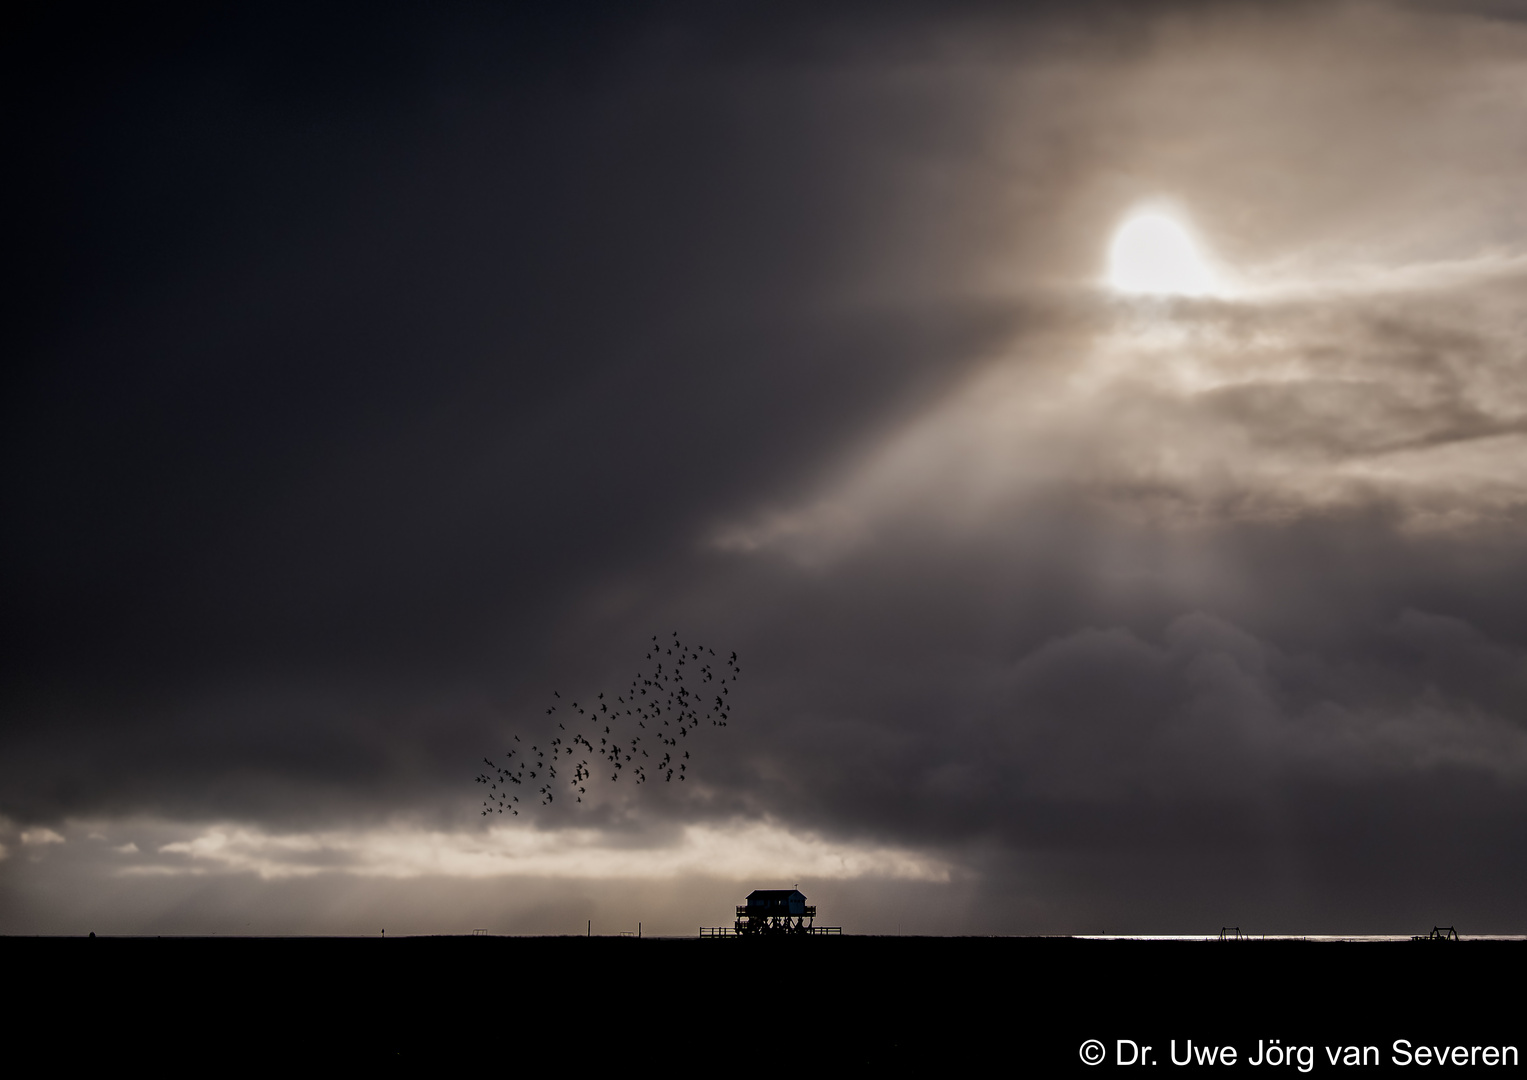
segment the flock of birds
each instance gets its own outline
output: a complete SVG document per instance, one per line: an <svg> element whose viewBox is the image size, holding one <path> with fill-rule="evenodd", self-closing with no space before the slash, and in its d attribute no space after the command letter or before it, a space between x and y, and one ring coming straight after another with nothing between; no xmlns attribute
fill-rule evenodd
<svg viewBox="0 0 1527 1080"><path fill-rule="evenodd" d="M517 815L536 801L549 806L560 792L582 802L590 784L607 770L612 784L625 777L638 786L660 777L666 783L685 780L691 763L691 735L705 722L714 727L727 727L732 705L731 690L741 672L735 651L723 658L701 644L685 645L675 630L671 642L654 635L646 658L655 665L637 672L627 689L610 699L602 692L584 702L564 700L556 689L545 715L555 721L558 733L550 735L545 745L523 743L517 734L500 765L485 756L487 770L473 779L488 789L481 814ZM569 790L558 792L559 769Z"/></svg>

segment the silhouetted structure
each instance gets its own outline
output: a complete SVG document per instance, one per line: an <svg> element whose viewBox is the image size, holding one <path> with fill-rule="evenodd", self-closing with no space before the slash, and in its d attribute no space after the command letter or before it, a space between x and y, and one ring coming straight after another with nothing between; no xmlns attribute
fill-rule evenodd
<svg viewBox="0 0 1527 1080"><path fill-rule="evenodd" d="M1435 926L1429 935L1413 935L1411 940L1450 940L1457 941L1459 938L1454 926Z"/></svg>
<svg viewBox="0 0 1527 1080"><path fill-rule="evenodd" d="M737 906L735 932L741 936L764 935L808 934L814 933L815 906L806 904L806 897L796 889L788 890L756 890L749 894L746 905Z"/></svg>
<svg viewBox="0 0 1527 1080"><path fill-rule="evenodd" d="M749 894L746 903L736 908L736 921L732 927L700 927L700 937L705 938L842 935L842 927L818 927L813 924L817 908L806 903L806 897L796 889L788 890L756 890Z"/></svg>

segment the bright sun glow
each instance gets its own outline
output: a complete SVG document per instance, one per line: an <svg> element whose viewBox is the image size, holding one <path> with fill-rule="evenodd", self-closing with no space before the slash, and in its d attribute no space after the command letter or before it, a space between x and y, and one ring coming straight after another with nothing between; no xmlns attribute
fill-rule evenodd
<svg viewBox="0 0 1527 1080"><path fill-rule="evenodd" d="M1153 211L1134 214L1115 233L1109 252L1108 284L1117 291L1132 294L1203 296L1221 291L1215 274L1187 229L1171 217Z"/></svg>

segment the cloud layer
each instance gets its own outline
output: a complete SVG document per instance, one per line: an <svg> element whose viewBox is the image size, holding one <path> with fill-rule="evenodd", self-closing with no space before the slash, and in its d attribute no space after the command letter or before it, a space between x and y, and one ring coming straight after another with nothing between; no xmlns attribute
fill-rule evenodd
<svg viewBox="0 0 1527 1080"><path fill-rule="evenodd" d="M16 328L4 418L6 645L0 733L0 932L55 931L117 908L119 932L233 926L268 897L271 933L343 929L346 910L424 930L484 919L488 882L520 883L504 927L531 933L626 916L621 893L675 933L755 886L797 882L843 906L830 921L960 932L1188 931L1227 922L1291 932L1400 932L1440 918L1479 931L1518 929L1527 784L1527 619L1522 612L1527 443L1527 20L1500 6L1106 4L802 14L660 9L578 23L454 9L368 20L359 55L338 20L294 41L276 18L199 24L139 52L41 20L29 30L32 98L18 134L37 213L20 243L37 272ZM745 671L735 715L683 789L611 790L512 827L482 825L471 775L512 734L540 735L545 694L621 686L643 641L676 629L739 651ZM1166 207L1189 223L1229 285L1214 297L1118 297L1102 284L1110 232L1141 205Z"/></svg>

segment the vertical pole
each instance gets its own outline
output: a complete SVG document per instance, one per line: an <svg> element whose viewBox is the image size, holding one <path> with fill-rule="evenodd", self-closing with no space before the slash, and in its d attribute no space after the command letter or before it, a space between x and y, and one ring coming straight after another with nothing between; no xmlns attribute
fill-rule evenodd
<svg viewBox="0 0 1527 1080"><path fill-rule="evenodd" d="M591 919L588 922L586 936L591 938Z"/></svg>
<svg viewBox="0 0 1527 1080"><path fill-rule="evenodd" d="M638 929L638 936L640 940L642 933L641 922L639 920Z"/></svg>

